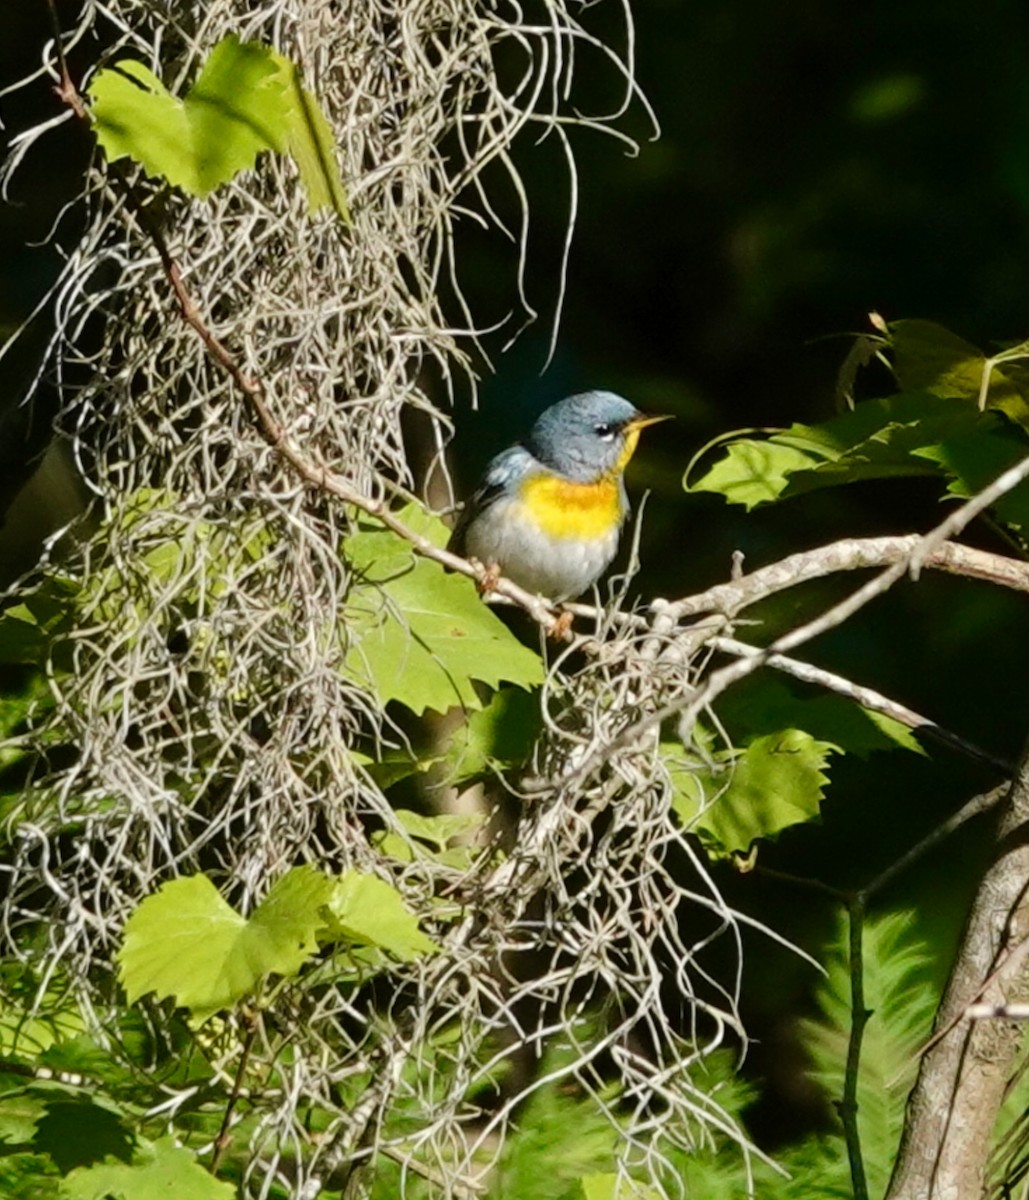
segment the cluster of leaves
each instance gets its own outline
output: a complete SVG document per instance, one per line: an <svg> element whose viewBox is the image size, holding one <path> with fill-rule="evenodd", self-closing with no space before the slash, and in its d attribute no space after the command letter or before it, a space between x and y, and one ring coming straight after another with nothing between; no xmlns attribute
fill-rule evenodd
<svg viewBox="0 0 1029 1200"><path fill-rule="evenodd" d="M214 48L193 85L181 100L171 94L149 68L134 59L123 59L94 75L87 94L95 133L110 162L129 157L147 172L197 197L203 197L255 164L258 154L269 151L290 155L297 165L311 212L330 207L344 222L349 220L345 192L336 159L333 133L316 99L302 84L296 65L270 47L228 36Z"/></svg>
<svg viewBox="0 0 1029 1200"><path fill-rule="evenodd" d="M786 500L817 489L895 477L939 477L948 496L960 500L976 493L1029 452L1029 347L1020 345L990 357L947 330L926 320L902 320L887 326L876 319L877 334L859 339L842 382L847 411L817 425L797 425L762 438L738 436L698 480L685 479L687 491L714 493L749 509ZM708 733L705 757L684 757L681 749L667 745L677 811L713 853L740 852L798 822L814 819L824 796L832 756L850 752L860 756L891 747L922 752L916 739L900 724L835 697L802 698L783 684L763 676L721 700L718 715L730 733L731 749L719 748ZM854 403L851 393L853 363L875 360L888 366L900 389L895 393ZM1025 546L1029 521L1029 486L1022 484L1003 496L993 512L1010 537Z"/></svg>
<svg viewBox="0 0 1029 1200"><path fill-rule="evenodd" d="M1026 454L1029 425L1029 346L1017 346L991 357L940 326L923 320L902 320L882 327L883 332L860 343L889 366L900 389L896 393L852 404L838 416L815 426L796 425L762 439L743 437L732 440L727 451L696 483L686 479L687 490L712 492L749 509L823 488L882 478L934 476L944 480L948 495L962 499L975 493ZM1021 485L1000 500L995 514L1016 536L1029 527L1029 488Z"/></svg>
<svg viewBox="0 0 1029 1200"><path fill-rule="evenodd" d="M160 1122L142 1117L147 1095L158 1096L160 1084L192 1082L202 1095L211 1082L211 1069L200 1042L175 1017L166 1020L157 1072L145 1022L129 1010L121 1021L122 1061L89 1040L71 1002L54 993L50 1012L2 1029L0 1132L5 1144L0 1176L12 1197L104 1200L108 1195L141 1200L172 1194L198 1200L228 1200L235 1188L209 1174L191 1150L160 1134ZM538 1065L543 1084L521 1110L485 1194L495 1200L617 1200L624 1145L610 1115L623 1111L617 1083L611 1081L596 1097L580 1088L572 1069L576 1055L572 1041L557 1038ZM866 924L864 945L866 993L872 1013L866 1028L858 1091L861 1130L872 1195L882 1194L899 1137L907 1083L936 998L923 947L912 939L910 916L896 914ZM248 921L222 911L220 898L195 881L178 881L144 904L127 931L121 964L127 987L139 991L152 985L149 969L138 962L145 929L157 929L182 951L181 984L172 981L171 950L155 990L191 995L192 977L205 974L194 946L182 945L176 913L182 889L190 911L214 914L216 935L239 965L245 957L244 941L261 950L263 966L286 972L296 966L282 942L282 904L295 891L305 904L332 891L332 881L309 870L288 877ZM827 976L816 998L818 1014L801 1028L813 1083L824 1091L827 1114L843 1083L849 1023L849 967L846 929L841 926L827 951ZM833 1119L827 1132L816 1133L779 1154L779 1168L759 1159L752 1163L759 1194L785 1197L849 1195L849 1175L842 1133ZM746 1173L735 1144L727 1137L704 1152L687 1155L670 1140L662 1149L670 1179L683 1179L691 1193L717 1200L746 1194ZM761 1090L740 1079L732 1053L721 1051L705 1060L708 1082L728 1114L742 1122ZM212 1138L218 1113L209 1089L206 1104L187 1109L185 1124L198 1142ZM375 1200L397 1196L400 1166L387 1158L374 1173ZM446 1030L434 1055L430 1046L405 1071L446 1070ZM42 1080L17 1071L29 1065L89 1073L89 1080ZM395 944L408 955L413 927L398 906ZM4 1001L25 1003L27 988L9 975ZM417 1128L417 1113L399 1108L392 1118L398 1128ZM405 1194L430 1197L433 1184L414 1182ZM656 1200L658 1189L640 1182L634 1194ZM359 944L384 949L366 932ZM575 1031L577 1042L591 1035L585 1027ZM208 1004L214 992L205 992L198 1003Z"/></svg>

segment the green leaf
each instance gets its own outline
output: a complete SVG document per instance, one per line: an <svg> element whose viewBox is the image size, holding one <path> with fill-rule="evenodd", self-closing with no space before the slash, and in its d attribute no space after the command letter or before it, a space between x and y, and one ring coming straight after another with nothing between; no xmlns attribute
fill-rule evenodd
<svg viewBox="0 0 1029 1200"><path fill-rule="evenodd" d="M466 838L481 826L485 818L479 814L443 814L427 816L408 810L398 809L394 815L409 836L405 837L393 831L383 831L373 837L374 844L385 854L401 862L411 862L418 859L435 861L465 871L479 852L480 847L473 844L449 845L457 839Z"/></svg>
<svg viewBox="0 0 1029 1200"><path fill-rule="evenodd" d="M165 1137L152 1144L141 1148L131 1164L108 1159L103 1164L74 1170L63 1181L60 1194L62 1200L185 1200L233 1200L237 1190L231 1184L218 1180L199 1164L192 1152L176 1145L173 1137Z"/></svg>
<svg viewBox="0 0 1029 1200"><path fill-rule="evenodd" d="M1005 422L995 422L978 429L974 434L923 447L914 453L938 465L949 479L948 493L960 499L965 499L975 494L1029 453L1029 445L1014 427ZM1029 532L1029 484L1023 483L1002 497L991 510L997 518L1013 530L1023 533Z"/></svg>
<svg viewBox="0 0 1029 1200"><path fill-rule="evenodd" d="M287 103L284 114L286 123L286 145L299 171L302 185L306 192L310 211L315 212L323 208L331 208L343 222L349 224L350 214L336 156L336 140L330 125L313 95L303 87L296 66L285 57L275 54L274 58L285 81Z"/></svg>
<svg viewBox="0 0 1029 1200"><path fill-rule="evenodd" d="M661 1195L655 1188L647 1186L622 1184L620 1187L619 1176L615 1173L593 1173L580 1179L583 1200L660 1200Z"/></svg>
<svg viewBox="0 0 1029 1200"><path fill-rule="evenodd" d="M471 714L466 722L454 732L446 757L446 763L453 780L466 780L525 764L531 756L533 747L542 727L542 716L537 695L512 688L506 688L497 692L485 707Z"/></svg>
<svg viewBox="0 0 1029 1200"><path fill-rule="evenodd" d="M51 577L36 591L24 597L20 603L12 605L0 611L0 662L42 665L46 662L54 639L71 624L78 589L68 581L59 577Z"/></svg>
<svg viewBox="0 0 1029 1200"><path fill-rule="evenodd" d="M798 729L786 729L756 738L741 751L724 753L715 764L690 769L683 763L681 747L664 747L673 790L672 805L684 824L700 833L718 851L746 853L755 839L773 837L784 829L816 818L828 779L825 773L829 755L839 749Z"/></svg>
<svg viewBox="0 0 1029 1200"><path fill-rule="evenodd" d="M759 735L774 733L785 728L804 729L817 739L863 758L876 751L903 749L924 755L925 751L909 728L882 714L864 708L840 695L798 696L780 679L770 675L751 678L744 686L732 689L720 704L719 716L731 735L743 742Z"/></svg>
<svg viewBox="0 0 1029 1200"><path fill-rule="evenodd" d="M394 814L401 826L412 836L433 845L438 850L443 850L449 842L456 838L467 836L481 826L485 818L479 814L442 814L427 816L410 810L398 809Z"/></svg>
<svg viewBox="0 0 1029 1200"><path fill-rule="evenodd" d="M93 1102L89 1096L56 1094L46 1099L32 1139L34 1151L47 1154L59 1169L65 1174L75 1168L85 1167L109 1157L128 1163L132 1157L133 1138L120 1117L114 1112Z"/></svg>
<svg viewBox="0 0 1029 1200"><path fill-rule="evenodd" d="M933 474L932 468L916 452L943 439L968 435L982 423L995 421L964 401L940 397L925 391L859 403L854 409L817 426L795 425L762 441L745 438L731 444L726 453L698 482L685 485L688 491L713 491L750 509L758 505L824 487L870 479Z"/></svg>
<svg viewBox="0 0 1029 1200"><path fill-rule="evenodd" d="M743 505L747 510L779 499L793 473L812 467L816 461L811 455L793 447L784 445L773 437L765 441L742 438L729 446L724 457L717 461L700 480L693 484L683 481L687 492L711 492L722 495L730 503Z"/></svg>
<svg viewBox="0 0 1029 1200"><path fill-rule="evenodd" d="M159 998L173 997L178 1004L202 1016L233 1005L269 975L293 976L318 947L316 934L323 925L321 909L333 893L333 881L310 867L298 867L281 877L248 921L228 905L204 874L173 880L141 903L126 924L123 946L118 955L119 975L130 1003L152 990Z"/></svg>
<svg viewBox="0 0 1029 1200"><path fill-rule="evenodd" d="M357 533L346 541L345 555L362 578L352 587L343 619L351 645L345 661L347 671L374 691L383 705L394 699L418 714L430 708L442 712L458 704L474 710L482 706L474 681L496 688L502 681L528 687L541 683L544 673L540 657L520 643L481 599L473 583L465 577L446 573L439 564L416 556L406 541L389 531L377 528Z"/></svg>
<svg viewBox="0 0 1029 1200"><path fill-rule="evenodd" d="M33 998L26 998L24 1008L4 996L0 1005L0 1052L4 1057L32 1061L56 1044L79 1035L84 1027L82 1016L69 1000L65 1002L65 1006L47 1005L40 1011L33 1011L37 1006L32 1002Z"/></svg>
<svg viewBox="0 0 1029 1200"><path fill-rule="evenodd" d="M988 357L976 347L941 326L926 320L910 319L891 323L889 327L895 371L901 387L906 390L923 390L947 397L960 397L978 405L988 367L989 379L985 407L1000 410L1022 427L1029 427L1029 375L1016 358L1026 357L1023 346Z"/></svg>
<svg viewBox="0 0 1029 1200"><path fill-rule="evenodd" d="M337 882L328 905L334 934L355 944L376 947L404 961L438 950L436 943L419 929L417 918L408 910L400 893L388 883L374 876L346 870Z"/></svg>
<svg viewBox="0 0 1029 1200"><path fill-rule="evenodd" d="M53 708L54 700L46 676L40 671L35 671L30 674L21 688L0 696L0 773L32 754L25 744L14 740L19 733L23 732L31 717ZM3 628L3 618L0 616L0 632Z"/></svg>
<svg viewBox="0 0 1029 1200"><path fill-rule="evenodd" d="M149 175L159 176L194 196L203 197L241 171L253 167L260 152L284 147L286 138L282 119L284 82L269 49L231 37L216 45L196 82L183 101L174 97L145 65L127 59L95 75L88 92L98 140L111 162L128 157L139 163Z"/></svg>
<svg viewBox="0 0 1029 1200"><path fill-rule="evenodd" d="M345 196L337 164L331 131L313 96L302 87L296 68L289 60L258 42L244 43L232 35L214 47L193 86L182 100L173 96L146 66L129 58L96 73L87 92L98 140L111 162L127 157L140 164L148 174L162 178L194 196L203 197L244 170L252 168L263 151L289 152L295 158L311 210L331 206L343 220L348 219Z"/></svg>

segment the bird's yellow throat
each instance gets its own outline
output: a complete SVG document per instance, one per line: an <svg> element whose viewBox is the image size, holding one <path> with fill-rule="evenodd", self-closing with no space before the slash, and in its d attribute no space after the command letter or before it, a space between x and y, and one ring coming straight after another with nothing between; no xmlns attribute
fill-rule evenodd
<svg viewBox="0 0 1029 1200"><path fill-rule="evenodd" d="M606 537L619 527L623 514L619 481L638 444L640 430L670 418L662 416L640 416L625 428L622 451L612 471L593 483L581 483L550 475L529 476L521 485L520 498L528 516L548 535L555 538L598 539Z"/></svg>
<svg viewBox="0 0 1029 1200"><path fill-rule="evenodd" d="M535 475L525 480L520 489L520 498L528 516L548 535L555 538L598 539L609 535L620 523L622 514L617 475L607 476L596 482L584 484L548 475Z"/></svg>

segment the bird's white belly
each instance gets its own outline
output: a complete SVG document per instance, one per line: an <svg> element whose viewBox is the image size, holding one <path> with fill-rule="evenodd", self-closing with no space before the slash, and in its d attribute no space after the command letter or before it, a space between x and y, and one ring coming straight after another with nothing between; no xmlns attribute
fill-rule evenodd
<svg viewBox="0 0 1029 1200"><path fill-rule="evenodd" d="M525 506L516 498L498 500L477 516L466 532L465 543L467 553L488 565L496 562L504 575L525 589L554 600L574 598L586 591L611 563L617 551L620 523L604 536L587 540L571 537L553 537L542 530L526 511Z"/></svg>

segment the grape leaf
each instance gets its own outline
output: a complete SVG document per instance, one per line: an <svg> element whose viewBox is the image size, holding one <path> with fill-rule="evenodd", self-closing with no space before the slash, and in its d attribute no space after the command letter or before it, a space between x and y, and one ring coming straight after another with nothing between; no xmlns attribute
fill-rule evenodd
<svg viewBox="0 0 1029 1200"><path fill-rule="evenodd" d="M910 728L883 714L862 707L843 696L830 694L797 696L780 678L765 675L752 678L745 685L731 690L719 705L719 717L732 736L738 734L741 742L786 728L803 729L822 742L831 743L845 753L852 753L863 758L876 751L899 749L925 754Z"/></svg>
<svg viewBox="0 0 1029 1200"><path fill-rule="evenodd" d="M141 1145L131 1164L109 1158L99 1165L75 1169L61 1182L60 1200L198 1200L233 1200L237 1191L233 1185L217 1179L199 1164L192 1152L176 1145L173 1137L164 1137L153 1143Z"/></svg>
<svg viewBox="0 0 1029 1200"><path fill-rule="evenodd" d="M756 738L740 751L725 752L715 764L692 769L683 764L681 747L663 747L673 787L672 806L686 826L700 833L707 844L720 853L746 852L756 839L771 837L789 827L816 818L828 779L825 773L829 755L840 750L830 743L819 741L800 729L785 729Z"/></svg>
<svg viewBox="0 0 1029 1200"><path fill-rule="evenodd" d="M648 1186L634 1185L630 1191L622 1184L621 1177L615 1173L592 1173L581 1178L580 1183L582 1200L618 1200L631 1194L637 1200L660 1200L660 1194L655 1188Z"/></svg>
<svg viewBox="0 0 1029 1200"><path fill-rule="evenodd" d="M416 556L406 541L382 527L366 528L347 539L344 552L360 578L351 590L342 620L351 645L344 662L348 672L374 691L383 705L394 699L418 714L430 708L441 712L458 705L477 710L482 704L474 681L496 688L502 681L529 687L543 682L543 666L539 655L523 646L481 599L473 583L465 577L447 573L438 563ZM400 516L411 524L407 510Z"/></svg>
<svg viewBox="0 0 1029 1200"><path fill-rule="evenodd" d="M528 759L542 726L542 718L538 697L534 694L512 688L505 688L497 692L483 709L470 714L467 721L455 731L446 755L446 764L454 780L468 780L485 774L492 770L500 770L524 764Z"/></svg>
<svg viewBox="0 0 1029 1200"><path fill-rule="evenodd" d="M436 943L419 929L417 919L407 908L399 892L388 883L374 876L346 870L338 881L328 905L332 929L335 934L355 944L377 947L402 960L408 960L438 950Z"/></svg>
<svg viewBox="0 0 1029 1200"><path fill-rule="evenodd" d="M260 152L290 153L296 162L311 211L330 206L344 221L349 219L330 127L313 96L302 87L295 65L269 47L229 36L214 47L194 84L182 100L172 95L146 65L127 58L95 74L87 93L98 140L111 162L127 157L140 164L148 174L164 179L194 196L203 197L241 172L253 167Z"/></svg>
<svg viewBox="0 0 1029 1200"><path fill-rule="evenodd" d="M176 1003L202 1016L235 1004L268 975L293 976L318 947L316 935L324 923L319 912L333 892L333 880L308 866L292 869L276 883L248 921L228 905L204 874L171 881L141 903L126 923L123 945L118 955L119 975L130 1003L151 990L160 998L174 997Z"/></svg>
<svg viewBox="0 0 1029 1200"><path fill-rule="evenodd" d="M744 438L730 444L725 454L695 483L684 481L685 490L714 492L748 508L823 487L869 479L934 474L933 465L917 455L920 449L948 438L967 436L983 423L995 421L963 400L945 398L918 391L866 402L817 426L795 425L764 440Z"/></svg>
<svg viewBox="0 0 1029 1200"><path fill-rule="evenodd" d="M1024 457L1029 450L1029 446L1015 428L1006 422L1002 425L985 427L974 436L955 438L921 448L915 453L939 466L949 479L948 494L963 500L975 494ZM1001 522L1025 535L1029 530L1029 485L1023 483L1000 498L991 510Z"/></svg>
<svg viewBox="0 0 1029 1200"><path fill-rule="evenodd" d="M999 410L1023 428L1029 427L1029 372L1018 359L1027 357L1024 345L988 358L981 350L934 322L918 319L907 319L891 323L889 327L894 366L900 386L906 390L927 390L940 396L965 398L978 404L988 374L988 382L984 407Z"/></svg>

